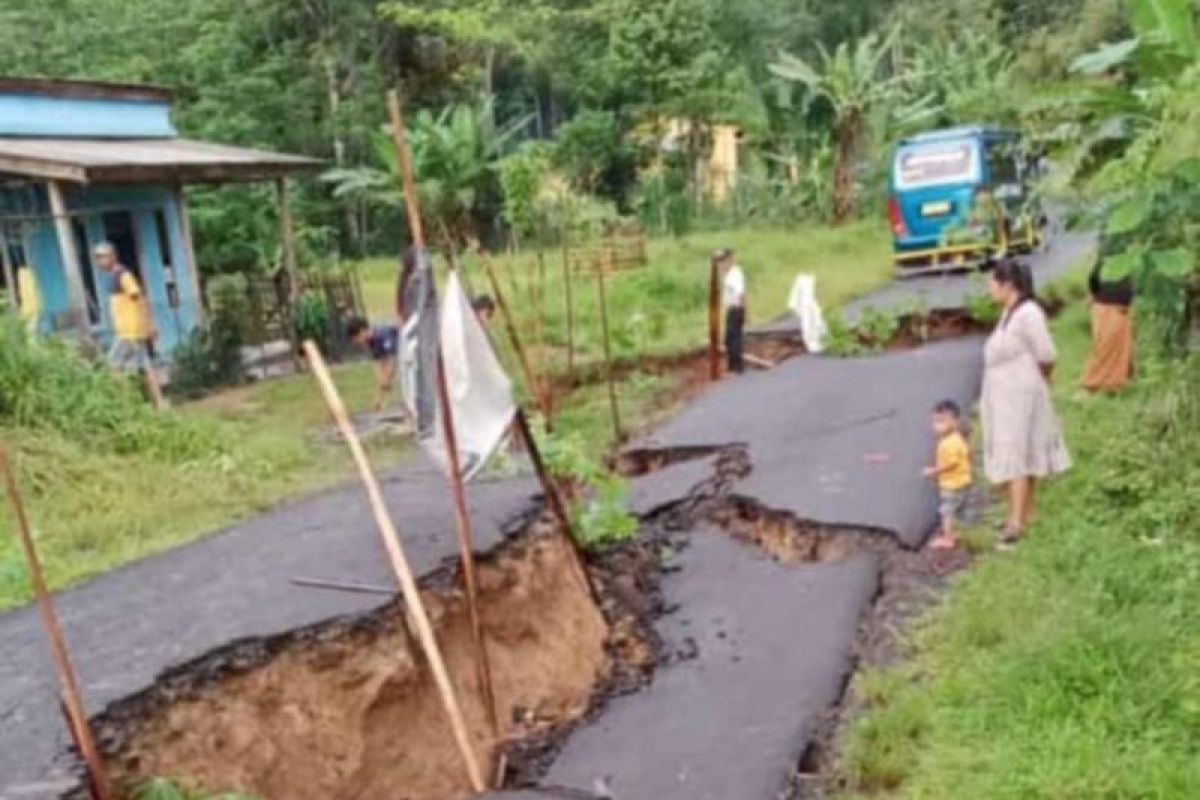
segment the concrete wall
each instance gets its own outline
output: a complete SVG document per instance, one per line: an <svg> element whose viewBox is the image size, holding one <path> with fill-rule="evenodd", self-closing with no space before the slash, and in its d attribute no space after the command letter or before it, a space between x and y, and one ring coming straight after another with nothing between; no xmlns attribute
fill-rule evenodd
<svg viewBox="0 0 1200 800"><path fill-rule="evenodd" d="M0 136L35 137L71 137L86 138L109 137L171 137L177 134L170 120L170 103L163 101L112 99L61 98L33 94L3 93L0 97Z"/></svg>

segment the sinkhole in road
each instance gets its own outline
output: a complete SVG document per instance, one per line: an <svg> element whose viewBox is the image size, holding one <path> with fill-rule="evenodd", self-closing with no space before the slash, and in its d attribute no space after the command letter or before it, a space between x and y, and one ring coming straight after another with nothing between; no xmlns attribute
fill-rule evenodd
<svg viewBox="0 0 1200 800"><path fill-rule="evenodd" d="M128 794L149 777L165 776L208 791L240 791L259 797L310 800L395 797L411 800L448 800L466 795L470 787L431 676L397 602L375 612L265 639L236 643L172 671L146 691L110 706L95 721L115 782ZM600 608L580 579L569 548L544 520L479 560L480 607L500 719L500 745L509 783L535 774L565 730L599 707L610 693L627 691L647 679L657 655L650 618L655 614L659 568L652 548L633 544L592 567ZM492 737L477 682L466 603L451 568L422 581L423 595L478 753L485 754Z"/></svg>

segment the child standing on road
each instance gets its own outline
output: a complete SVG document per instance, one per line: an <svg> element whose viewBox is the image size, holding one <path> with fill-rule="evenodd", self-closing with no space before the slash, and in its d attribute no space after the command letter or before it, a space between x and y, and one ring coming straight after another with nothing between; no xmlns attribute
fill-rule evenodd
<svg viewBox="0 0 1200 800"><path fill-rule="evenodd" d="M937 479L939 489L941 526L940 533L931 544L932 549L954 549L959 543L954 524L964 511L969 488L972 482L972 468L970 450L961 430L961 412L957 404L950 400L943 400L935 406L933 417L933 428L938 438L934 465L925 469L924 473L926 477Z"/></svg>

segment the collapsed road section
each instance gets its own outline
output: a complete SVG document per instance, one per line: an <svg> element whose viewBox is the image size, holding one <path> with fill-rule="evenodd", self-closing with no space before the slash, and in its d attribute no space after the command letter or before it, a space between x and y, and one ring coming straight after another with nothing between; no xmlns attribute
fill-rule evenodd
<svg viewBox="0 0 1200 800"><path fill-rule="evenodd" d="M533 531L498 547L500 508L522 511L532 488L519 482L472 490L488 526L487 638L499 649L497 682L510 764L508 786L570 797L752 800L786 793L841 695L854 664L859 624L886 577L877 542L918 546L936 519L933 493L919 475L930 449L928 410L940 398L969 402L977 389L979 342L968 339L864 360L801 359L718 385L639 445L632 495L646 522L640 547L651 542L662 597L626 553L611 553L590 565L605 587L603 615L570 588ZM98 694L114 701L100 719L106 749L128 781L161 773L196 777L213 789L242 789L270 798L403 796L435 800L459 797L465 788L442 721L422 688L428 679L409 653L396 607L372 611L369 597L331 611L352 617L313 625L314 598L292 625L276 624L289 574L322 563L343 568L367 522L352 530L344 523L359 499L346 497L337 512L316 518L317 506L291 513L298 548L322 523L348 535L301 559L273 539L276 567L259 576L246 574L238 554L267 545L231 533L192 548L208 551L214 594L178 573L136 564L121 588L136 593L141 573L164 603L173 580L181 587L169 626L153 610L91 633L115 682ZM428 584L457 680L470 692L472 678L455 588ZM110 576L76 591L96 604L75 610L75 625L102 612L120 620L124 601ZM433 525L419 528L426 571L449 553L450 533ZM412 477L403 491L410 504L443 492ZM377 580L378 565L365 552L351 575ZM233 608L247 594L255 595L254 608ZM235 590L223 570L247 584ZM194 624L177 622L193 608ZM28 790L20 797L53 797Z"/></svg>

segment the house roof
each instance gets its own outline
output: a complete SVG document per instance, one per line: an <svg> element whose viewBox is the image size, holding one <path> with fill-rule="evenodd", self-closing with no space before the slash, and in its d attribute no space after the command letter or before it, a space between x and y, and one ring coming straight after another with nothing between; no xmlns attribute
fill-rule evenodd
<svg viewBox="0 0 1200 800"><path fill-rule="evenodd" d="M0 173L28 178L60 180L79 183L141 183L158 182L215 183L265 180L317 168L321 162L311 158L176 138L143 139L11 138L0 138Z"/></svg>
<svg viewBox="0 0 1200 800"><path fill-rule="evenodd" d="M60 98L85 99L141 100L156 102L170 102L174 93L168 88L153 85L121 83L86 80L74 80L0 76L0 93L26 94Z"/></svg>

